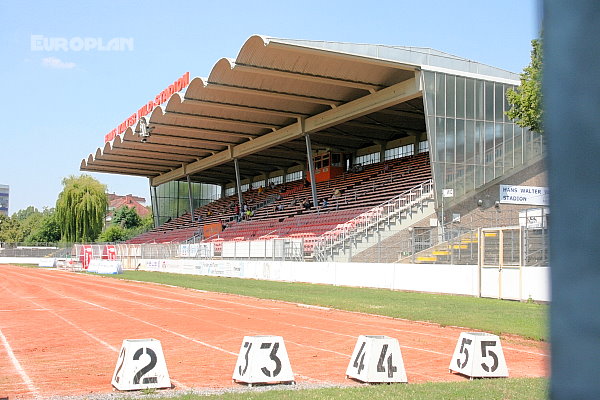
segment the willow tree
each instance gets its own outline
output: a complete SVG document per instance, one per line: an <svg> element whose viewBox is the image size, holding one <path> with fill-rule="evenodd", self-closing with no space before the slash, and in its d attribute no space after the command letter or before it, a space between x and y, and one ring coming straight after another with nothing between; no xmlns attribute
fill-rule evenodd
<svg viewBox="0 0 600 400"><path fill-rule="evenodd" d="M82 175L78 177L73 176L63 179L62 183L64 188L58 197L56 205L56 216L60 225L62 241L70 242L91 242L95 240L102 230L106 213L108 202L105 185L88 175Z"/></svg>

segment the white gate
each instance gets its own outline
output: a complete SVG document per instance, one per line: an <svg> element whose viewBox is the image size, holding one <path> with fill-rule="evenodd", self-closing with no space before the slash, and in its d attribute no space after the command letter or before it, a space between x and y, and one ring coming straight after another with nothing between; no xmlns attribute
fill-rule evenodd
<svg viewBox="0 0 600 400"><path fill-rule="evenodd" d="M506 228L487 228L481 229L479 234L480 256L480 296L503 299L522 300L522 278L521 269L523 264L522 237L522 227L508 227Z"/></svg>

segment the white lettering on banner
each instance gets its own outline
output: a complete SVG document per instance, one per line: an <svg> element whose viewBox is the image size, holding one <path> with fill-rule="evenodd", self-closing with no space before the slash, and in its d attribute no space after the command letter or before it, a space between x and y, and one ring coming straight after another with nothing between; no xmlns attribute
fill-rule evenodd
<svg viewBox="0 0 600 400"><path fill-rule="evenodd" d="M500 185L500 194L499 192L500 203L507 204L539 205L549 205L549 191L548 187L517 186L513 185Z"/></svg>

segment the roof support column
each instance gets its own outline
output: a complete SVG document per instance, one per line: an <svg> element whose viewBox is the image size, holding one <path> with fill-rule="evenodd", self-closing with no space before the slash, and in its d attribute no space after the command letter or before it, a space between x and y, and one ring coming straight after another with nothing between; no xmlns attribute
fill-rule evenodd
<svg viewBox="0 0 600 400"><path fill-rule="evenodd" d="M151 202L153 214L154 228L158 227L160 225L159 222L159 208L157 195L156 190L156 186L152 186L151 183L151 179L149 179L150 184L150 188Z"/></svg>
<svg viewBox="0 0 600 400"><path fill-rule="evenodd" d="M236 191L238 195L238 199L240 211L242 210L243 204L243 199L241 191L241 181L240 177L239 166L237 158L234 158L234 164L236 179Z"/></svg>
<svg viewBox="0 0 600 400"><path fill-rule="evenodd" d="M316 185L315 176L315 171L313 158L312 151L310 136L309 134L304 134L306 144L310 178L311 187L313 203L313 205L318 211L318 202ZM305 131L305 127L304 123L305 121L302 117L299 121L303 134Z"/></svg>
<svg viewBox="0 0 600 400"><path fill-rule="evenodd" d="M422 134L423 133L418 133L414 135L414 155L420 154L419 153L419 145L421 140Z"/></svg>
<svg viewBox="0 0 600 400"><path fill-rule="evenodd" d="M189 205L191 220L192 224L194 221L194 212L192 194L192 187L190 177L190 175L187 175L188 191L188 195Z"/></svg>

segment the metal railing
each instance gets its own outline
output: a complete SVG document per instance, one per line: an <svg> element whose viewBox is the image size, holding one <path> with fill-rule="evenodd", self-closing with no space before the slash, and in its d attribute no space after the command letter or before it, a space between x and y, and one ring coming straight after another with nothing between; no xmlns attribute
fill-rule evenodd
<svg viewBox="0 0 600 400"><path fill-rule="evenodd" d="M416 228L411 231L411 235L396 243L400 263L417 263L450 264L478 264L478 252L481 252L483 264L496 264L501 260L508 265L519 263L523 266L547 266L549 261L549 233L547 220L548 213L544 208L517 211L516 216L499 220L494 218L488 219L476 219L477 228L461 228L451 223L445 226L443 239L438 233L438 228ZM480 236L479 230L481 228L483 237ZM500 226L497 222L503 222Z"/></svg>
<svg viewBox="0 0 600 400"><path fill-rule="evenodd" d="M320 236L316 241L313 248L313 256L316 261L325 261L328 257L333 255L335 249L344 247L362 235L366 235L370 231L376 231L384 224L388 225L393 221L401 217L402 213L406 213L410 214L415 206L422 207L425 201L432 199L434 195L432 180L429 180L367 211L327 232Z"/></svg>

